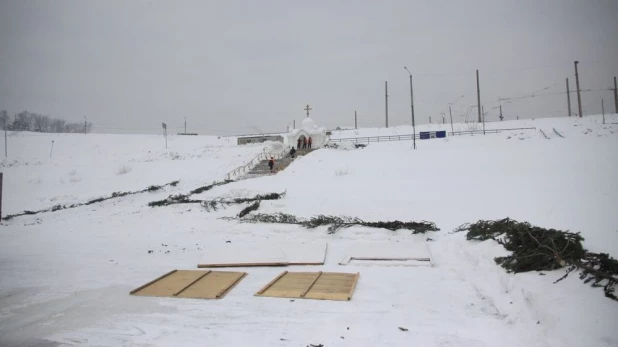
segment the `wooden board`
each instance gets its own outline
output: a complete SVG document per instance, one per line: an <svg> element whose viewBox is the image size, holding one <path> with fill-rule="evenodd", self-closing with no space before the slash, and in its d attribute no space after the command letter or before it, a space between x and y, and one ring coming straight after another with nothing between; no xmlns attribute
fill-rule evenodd
<svg viewBox="0 0 618 347"><path fill-rule="evenodd" d="M174 270L166 274L137 288L129 293L133 295L143 296L172 297L204 299L220 299L232 289L247 274L243 272L206 271L194 270Z"/></svg>
<svg viewBox="0 0 618 347"><path fill-rule="evenodd" d="M323 265L325 261L327 246L327 242L276 242L265 245L260 245L241 243L226 244L219 246L208 247L207 252L203 257L198 264L197 268L234 267L265 266L310 265Z"/></svg>
<svg viewBox="0 0 618 347"><path fill-rule="evenodd" d="M359 273L343 273L321 272L289 272L285 271L256 293L255 296L311 299L330 300L345 301L350 300L355 289L359 277Z"/></svg>
<svg viewBox="0 0 618 347"><path fill-rule="evenodd" d="M433 266L433 261L426 243L422 242L418 243L408 242L400 242L398 243L360 243L351 245L347 250L345 257L338 263L341 265L348 265L352 264L359 265L367 264L376 265L407 266Z"/></svg>
<svg viewBox="0 0 618 347"><path fill-rule="evenodd" d="M264 266L285 266L289 264L288 260L282 250L276 246L249 244L242 243L240 244L226 244L207 247L207 251L198 264L197 268L233 267Z"/></svg>
<svg viewBox="0 0 618 347"><path fill-rule="evenodd" d="M289 265L323 265L325 261L327 249L327 242L307 242L303 243L299 242L287 242L279 245L288 260Z"/></svg>

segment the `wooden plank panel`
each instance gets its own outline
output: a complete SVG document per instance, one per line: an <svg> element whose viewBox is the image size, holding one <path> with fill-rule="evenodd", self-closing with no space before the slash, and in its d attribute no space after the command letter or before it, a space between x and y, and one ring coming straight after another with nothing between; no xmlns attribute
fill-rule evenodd
<svg viewBox="0 0 618 347"><path fill-rule="evenodd" d="M278 247L270 245L270 246L242 243L236 243L217 246L211 246L207 247L206 252L196 267L200 268L233 267L260 266L285 266L289 263L283 251Z"/></svg>
<svg viewBox="0 0 618 347"><path fill-rule="evenodd" d="M204 271L182 270L178 270L163 278L149 285L134 293L134 295L149 296L171 296L180 291L193 281L204 274Z"/></svg>
<svg viewBox="0 0 618 347"><path fill-rule="evenodd" d="M234 272L214 271L209 274L198 281L178 295L178 297L185 298L213 299L217 299L221 298L247 274L244 272Z"/></svg>
<svg viewBox="0 0 618 347"><path fill-rule="evenodd" d="M311 299L336 300L350 300L354 289L358 279L358 274L344 273L324 273L316 282L304 298Z"/></svg>
<svg viewBox="0 0 618 347"><path fill-rule="evenodd" d="M338 300L350 300L358 278L358 274L352 273L301 272L287 272L280 275L267 286L254 295L259 296L315 299Z"/></svg>
<svg viewBox="0 0 618 347"><path fill-rule="evenodd" d="M187 298L212 299L220 299L225 295L246 276L245 272L203 271L197 270L174 270L160 277L141 286L130 292L130 294L144 296L170 297Z"/></svg>
<svg viewBox="0 0 618 347"><path fill-rule="evenodd" d="M371 243L363 243L359 242L349 245L345 256L339 264L344 265L354 264L358 265L369 264L378 265L419 266L432 266L433 264L429 250L426 242L405 242L381 244Z"/></svg>

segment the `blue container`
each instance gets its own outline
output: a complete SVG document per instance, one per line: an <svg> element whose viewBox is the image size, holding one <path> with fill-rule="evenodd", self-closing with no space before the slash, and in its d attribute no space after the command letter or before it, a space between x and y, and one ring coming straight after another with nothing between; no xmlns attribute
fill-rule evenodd
<svg viewBox="0 0 618 347"><path fill-rule="evenodd" d="M436 137L439 138L445 138L446 136L446 131L437 131L436 133Z"/></svg>
<svg viewBox="0 0 618 347"><path fill-rule="evenodd" d="M429 139L430 137L430 132L420 132L420 139Z"/></svg>

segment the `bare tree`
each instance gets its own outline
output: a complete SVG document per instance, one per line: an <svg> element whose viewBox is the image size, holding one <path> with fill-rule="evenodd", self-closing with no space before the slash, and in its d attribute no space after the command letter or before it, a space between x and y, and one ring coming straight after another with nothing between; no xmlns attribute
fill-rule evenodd
<svg viewBox="0 0 618 347"><path fill-rule="evenodd" d="M49 116L48 116L36 114L33 115L34 121L34 130L40 132L49 132L49 128L51 121Z"/></svg>

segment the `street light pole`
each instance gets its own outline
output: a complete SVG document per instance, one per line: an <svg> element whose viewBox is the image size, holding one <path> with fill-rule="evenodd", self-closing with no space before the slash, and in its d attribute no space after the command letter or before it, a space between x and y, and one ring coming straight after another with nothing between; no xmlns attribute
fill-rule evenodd
<svg viewBox="0 0 618 347"><path fill-rule="evenodd" d="M578 70L578 61L576 61L574 62L575 70L576 84L577 92L578 104L579 116L580 118L583 117L582 107L581 103L581 99L580 88Z"/></svg>
<svg viewBox="0 0 618 347"><path fill-rule="evenodd" d="M413 96L413 90L412 75L410 71L404 65L404 69L409 73L410 83L411 103L411 112L413 131L413 148L416 149L415 138L416 138L415 125L414 109Z"/></svg>

